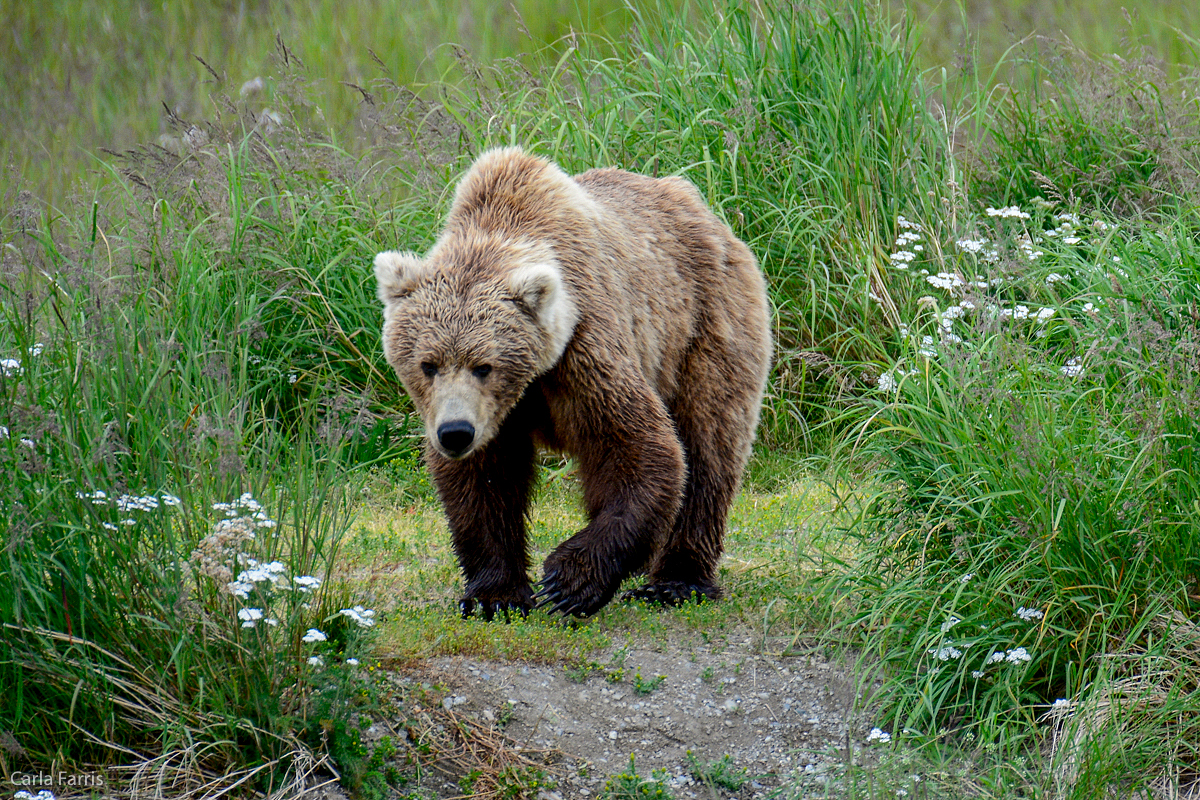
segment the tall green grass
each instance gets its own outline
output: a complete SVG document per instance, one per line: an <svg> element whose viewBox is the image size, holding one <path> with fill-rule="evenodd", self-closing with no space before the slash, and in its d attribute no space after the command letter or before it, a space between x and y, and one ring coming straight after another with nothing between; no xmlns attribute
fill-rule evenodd
<svg viewBox="0 0 1200 800"><path fill-rule="evenodd" d="M899 336L891 367L853 413L860 430L845 441L845 451L876 466L877 496L850 531L862 558L830 582L857 595L845 631L856 631L886 678L885 716L894 731L922 740L1010 742L1038 731L1049 717L1071 731L1053 757L1066 791L1085 798L1111 784L1164 790L1194 765L1195 716L1200 698L1195 661L1200 509L1195 458L1200 429L1197 423L1197 219L1194 208L1175 209L1152 223L1047 211L1031 205L1026 220L1012 215L960 221L960 231L928 223L926 249L904 265L900 279L927 283L928 298ZM932 280L911 271L927 264ZM980 245L959 245L968 234Z"/></svg>
<svg viewBox="0 0 1200 800"><path fill-rule="evenodd" d="M374 343L377 313L361 255L375 248L380 216L354 194L356 186L288 167L307 145L263 142L236 124L226 131L210 126L212 148L173 162L136 157L129 160L122 195L99 194L95 206L42 228L9 234L0 309L0 351L7 357L0 378L0 495L4 556L0 564L0 729L11 733L32 764L137 764L167 780L247 781L264 791L287 791L303 782L357 727L349 697L362 681L341 659L361 650L363 635L340 610L356 603L333 574L359 466L410 452L412 439ZM233 592L233 579L261 568L245 588ZM339 737L322 728L322 716L341 724ZM305 577L322 580L318 587L294 582Z"/></svg>
<svg viewBox="0 0 1200 800"><path fill-rule="evenodd" d="M454 3L386 3L309 0L281 5L258 2L228 4L129 2L76 3L57 0L33 6L19 0L0 2L0 20L9 34L0 50L0 72L9 78L0 87L0 105L9 121L0 137L0 156L11 172L0 179L0 200L6 208L23 188L58 207L93 183L100 148L123 151L163 136L168 143L175 117L199 125L221 111L221 97L237 94L245 83L261 77L264 85L253 96L261 109L275 108L284 53L306 85L308 97L340 138L351 137L381 62L405 83L436 81L454 69L456 48L465 48L488 62L549 45L576 29L618 36L629 24L629 14L613 0L524 0L502 5L471 0Z"/></svg>

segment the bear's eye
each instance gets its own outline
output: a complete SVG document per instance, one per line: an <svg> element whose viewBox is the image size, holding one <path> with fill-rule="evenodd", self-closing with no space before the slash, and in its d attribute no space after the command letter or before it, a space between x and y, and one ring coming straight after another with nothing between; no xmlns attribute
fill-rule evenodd
<svg viewBox="0 0 1200 800"><path fill-rule="evenodd" d="M492 366L485 364L476 367L472 370L472 374L477 378L481 380L485 379L492 371Z"/></svg>
<svg viewBox="0 0 1200 800"><path fill-rule="evenodd" d="M426 377L432 378L436 376L438 372L438 368L437 365L431 362L422 362L421 367L422 371Z"/></svg>

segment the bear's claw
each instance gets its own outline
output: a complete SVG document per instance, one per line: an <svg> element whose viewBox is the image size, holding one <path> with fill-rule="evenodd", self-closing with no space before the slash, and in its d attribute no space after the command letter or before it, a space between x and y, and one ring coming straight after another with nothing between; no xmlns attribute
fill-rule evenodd
<svg viewBox="0 0 1200 800"><path fill-rule="evenodd" d="M587 617L597 609L589 607L595 603L589 603L587 598L577 597L569 594L567 588L560 585L558 570L551 570L543 578L538 590L533 597L535 604L533 608L538 609L550 606L547 613L552 614L560 613L564 615L573 615L577 617Z"/></svg>
<svg viewBox="0 0 1200 800"><path fill-rule="evenodd" d="M680 606L694 600L697 604L721 597L721 588L712 585L696 584L674 581L668 582L652 582L626 592L622 597L622 601L638 601L669 606Z"/></svg>
<svg viewBox="0 0 1200 800"><path fill-rule="evenodd" d="M504 622L512 622L512 613L520 614L522 619L526 619L533 607L533 596L528 587L514 595L507 593L485 593L493 596L487 597L471 594L458 601L458 607L464 620L476 616L490 622L499 614L504 614Z"/></svg>
<svg viewBox="0 0 1200 800"><path fill-rule="evenodd" d="M512 622L512 612L519 615L521 619L527 618L531 608L530 604L516 601L487 601L472 597L461 599L459 606L462 618L468 619L477 615L486 621L492 621L497 613L501 613L506 623Z"/></svg>

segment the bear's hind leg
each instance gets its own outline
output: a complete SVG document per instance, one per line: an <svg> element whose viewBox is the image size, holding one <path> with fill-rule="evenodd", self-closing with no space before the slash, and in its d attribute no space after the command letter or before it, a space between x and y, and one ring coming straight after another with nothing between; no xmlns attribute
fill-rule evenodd
<svg viewBox="0 0 1200 800"><path fill-rule="evenodd" d="M721 342L697 340L686 359L681 384L683 391L670 407L687 461L687 474L681 509L664 544L657 552L646 584L627 593L625 598L678 606L692 598L718 600L723 594L717 575L728 515L751 451L767 368L768 350L752 332L747 332L741 348L720 347Z"/></svg>

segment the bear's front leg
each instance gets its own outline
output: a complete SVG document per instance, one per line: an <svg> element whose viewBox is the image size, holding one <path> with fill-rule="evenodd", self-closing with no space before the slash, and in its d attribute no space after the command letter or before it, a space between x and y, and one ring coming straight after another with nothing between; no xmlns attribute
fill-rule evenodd
<svg viewBox="0 0 1200 800"><path fill-rule="evenodd" d="M573 444L570 449L578 457L589 524L550 553L545 562L543 579L537 597L539 607L549 607L549 611L586 617L598 611L612 599L623 580L646 564L673 523L680 506L685 473L683 450L663 407L653 398L641 403L631 402L610 407L621 411L607 424L593 428L600 436Z"/></svg>
<svg viewBox="0 0 1200 800"><path fill-rule="evenodd" d="M466 587L459 605L464 618L478 614L489 621L499 612L507 618L512 610L526 616L533 604L533 593L528 576L529 563L525 522L525 515L535 475L534 448L531 435L507 423L496 438L481 450L461 460L449 459L426 446L426 459L452 531L452 543L464 577Z"/></svg>

